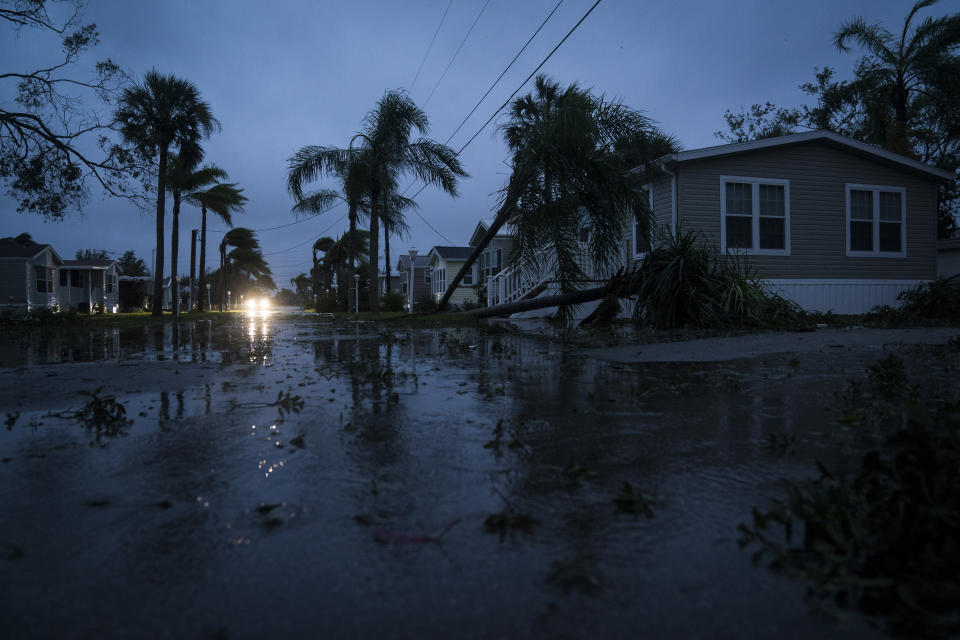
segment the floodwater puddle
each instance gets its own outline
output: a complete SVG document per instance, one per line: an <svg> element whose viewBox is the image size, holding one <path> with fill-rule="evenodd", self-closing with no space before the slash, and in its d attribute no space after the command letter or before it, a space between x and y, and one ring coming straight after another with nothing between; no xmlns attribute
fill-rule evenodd
<svg viewBox="0 0 960 640"><path fill-rule="evenodd" d="M436 636L452 630L465 637L858 637L879 633L861 624L842 629L808 609L801 585L754 566L737 545L737 527L787 479L812 478L816 460L838 464L863 449L864 441L837 426L838 398L848 378L862 377L873 356L848 351L822 356L786 354L725 363L627 364L598 361L561 341L481 329L389 329L373 324L342 325L300 314L277 314L219 324L182 322L155 327L33 336L2 351L0 414L9 418L0 435L0 499L5 514L0 549L13 549L0 574L5 597L0 612L15 636L50 637L67 628L76 637L126 637L148 628L194 637L213 627L236 639L276 633L300 636ZM82 412L96 390L124 407L124 433L97 438L68 412ZM936 378L958 363L919 348L902 354L917 381ZM13 379L47 388L20 393L5 386Z"/></svg>

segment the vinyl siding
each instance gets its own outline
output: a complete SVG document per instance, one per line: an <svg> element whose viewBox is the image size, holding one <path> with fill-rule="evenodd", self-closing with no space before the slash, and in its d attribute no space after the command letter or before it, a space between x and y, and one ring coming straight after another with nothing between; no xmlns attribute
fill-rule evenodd
<svg viewBox="0 0 960 640"><path fill-rule="evenodd" d="M933 179L887 165L817 141L788 147L755 151L734 156L684 163L677 168L679 199L678 215L683 230L697 230L716 247L720 247L720 176L735 176L790 180L790 256L750 256L744 259L764 278L836 278L925 280L936 277L936 184ZM852 183L906 188L906 257L847 257L846 252L846 185Z"/></svg>
<svg viewBox="0 0 960 640"><path fill-rule="evenodd" d="M25 280L26 274L26 259L20 258L11 258L7 259L0 259L0 304L26 304L26 284Z"/></svg>
<svg viewBox="0 0 960 640"><path fill-rule="evenodd" d="M648 184L653 192L653 212L654 216L652 232L654 239L661 237L665 234L671 233L672 215L672 179L668 176L662 176ZM635 254L635 241L632 220L629 220L624 233L624 251L629 260L632 260Z"/></svg>

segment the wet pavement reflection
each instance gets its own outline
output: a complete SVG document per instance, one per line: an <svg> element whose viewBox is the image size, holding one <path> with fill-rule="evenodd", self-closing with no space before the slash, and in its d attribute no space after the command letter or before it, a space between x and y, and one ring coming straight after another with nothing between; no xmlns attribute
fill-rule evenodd
<svg viewBox="0 0 960 640"><path fill-rule="evenodd" d="M813 476L815 460L838 464L865 445L837 427L834 392L873 361L871 354L781 355L717 364L616 364L598 361L557 340L521 336L492 329L412 329L362 323L344 324L301 313L277 313L214 323L184 321L145 328L43 333L0 347L0 378L51 389L43 401L7 389L0 397L8 427L0 432L0 587L0 613L9 637L139 637L250 638L269 634L299 637L861 637L877 633L861 626L839 629L807 608L801 585L754 567L736 544L736 526L778 489L781 479ZM101 387L114 396L132 420L126 435L96 442L77 422L50 415L83 405L77 391ZM919 381L958 366L919 347L903 354Z"/></svg>

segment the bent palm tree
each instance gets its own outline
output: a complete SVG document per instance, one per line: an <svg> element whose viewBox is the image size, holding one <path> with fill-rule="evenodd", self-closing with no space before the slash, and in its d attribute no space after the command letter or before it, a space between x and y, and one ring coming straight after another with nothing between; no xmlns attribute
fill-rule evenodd
<svg viewBox="0 0 960 640"><path fill-rule="evenodd" d="M320 308L320 300L319 295L320 289L320 285L319 281L321 273L321 265L318 259L318 252L324 252L325 255L335 244L334 238L325 236L320 238L313 244L312 248L313 268L311 272L311 277L313 298L315 306L315 311L319 312Z"/></svg>
<svg viewBox="0 0 960 640"><path fill-rule="evenodd" d="M270 276L271 272L262 254L255 232L247 228L238 227L226 232L220 244L221 272L220 302L222 311L224 294L233 281L239 282L243 275L257 279ZM234 247L228 252L228 247Z"/></svg>
<svg viewBox="0 0 960 640"><path fill-rule="evenodd" d="M198 141L209 136L219 125L208 104L202 100L198 88L188 81L152 70L144 76L144 82L125 89L120 97L114 118L125 141L134 145L143 158L158 158L158 174L156 217L156 255L152 312L156 317L162 314L163 235L168 156L171 145L178 145L182 150L199 148Z"/></svg>
<svg viewBox="0 0 960 640"><path fill-rule="evenodd" d="M348 206L349 233L348 238L352 240L356 235L357 224L360 218L369 213L368 187L364 170L357 154L348 149L319 146L308 146L302 148L288 160L288 191L295 198L294 213L322 213L328 210L339 201L343 201ZM309 193L304 193L303 188L304 184L313 181L323 175L335 176L340 180L342 193L328 188ZM347 246L347 255L351 271L354 267L355 247Z"/></svg>
<svg viewBox="0 0 960 640"><path fill-rule="evenodd" d="M180 208L185 196L228 176L225 171L213 165L208 165L198 169L199 158L180 154L171 157L168 166L167 190L171 193L173 199L172 216L171 251L171 282L177 282L177 270L179 239L179 218ZM179 295L175 295L173 301L173 311L175 315L179 314Z"/></svg>
<svg viewBox="0 0 960 640"><path fill-rule="evenodd" d="M956 52L960 42L960 13L935 19L927 17L909 34L911 22L920 10L936 4L938 0L921 0L915 3L905 19L902 32L899 36L876 24L870 24L860 17L844 23L834 35L834 43L839 51L849 51L848 41L853 40L871 55L861 65L861 69L882 88L888 102L885 107L893 110L893 128L887 132L887 148L897 153L910 155L909 128L913 113L918 106L913 103L915 96L938 111L955 112L956 101L960 96L960 55Z"/></svg>
<svg viewBox="0 0 960 640"><path fill-rule="evenodd" d="M200 293L198 297L199 310L204 311L204 298L202 294L204 289L206 277L206 245L207 213L208 209L216 214L228 227L232 226L232 213L239 213L244 211L244 205L248 200L242 193L243 189L238 189L236 183L218 183L206 189L192 192L185 196L185 201L201 208L202 215L200 256L198 289Z"/></svg>
<svg viewBox="0 0 960 640"><path fill-rule="evenodd" d="M391 233L398 235L402 238L409 235L409 227L405 221L404 212L410 209L418 209L419 207L415 201L396 193L392 193L385 200L385 206L383 207L382 222L384 229L384 248L386 277L385 281L387 293L391 291L390 273L391 269L391 261L389 240Z"/></svg>
<svg viewBox="0 0 960 640"><path fill-rule="evenodd" d="M632 213L649 216L648 204L640 195L639 179L627 170L640 163L676 150L676 141L658 131L650 119L620 103L607 101L574 84L564 88L542 75L536 78L534 91L512 102L509 120L501 128L512 155L512 172L502 193L501 203L493 223L448 287L438 306L441 310L480 254L508 221L515 226L513 261L521 271L536 272L544 268L545 247L549 247L561 293L569 293L585 276L576 258L581 229L590 229L589 255L596 271L609 267L619 256L619 241Z"/></svg>

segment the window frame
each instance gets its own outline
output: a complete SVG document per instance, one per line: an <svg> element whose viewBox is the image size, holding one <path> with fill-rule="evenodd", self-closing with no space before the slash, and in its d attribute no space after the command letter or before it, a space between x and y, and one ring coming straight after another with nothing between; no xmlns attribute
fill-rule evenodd
<svg viewBox="0 0 960 640"><path fill-rule="evenodd" d="M746 255L769 256L791 256L791 243L790 180L786 179L721 175L720 180L720 251ZM727 247L726 213L726 186L729 183L751 184L751 248ZM759 191L761 185L776 186L782 186L784 190L784 249L760 249L760 218L769 216L760 216L760 204Z"/></svg>
<svg viewBox="0 0 960 640"><path fill-rule="evenodd" d="M894 258L907 258L907 191L905 187L880 185L871 185L849 183L845 185L845 239L846 257ZM872 243L873 249L869 251L855 250L851 249L852 236L851 231L851 194L852 190L872 192L873 217L872 222ZM880 196L881 192L899 193L901 202L900 220L901 234L901 247L899 252L880 251Z"/></svg>
<svg viewBox="0 0 960 640"><path fill-rule="evenodd" d="M637 252L637 222L636 213L633 214L631 225L631 239L633 259L638 260L645 258L647 251ZM652 233L653 224L655 215L654 212L654 201L653 184L650 183L641 185L641 189L647 191L648 195L650 214L651 214L647 240L649 245L651 240L650 236Z"/></svg>
<svg viewBox="0 0 960 640"><path fill-rule="evenodd" d="M55 274L56 269L43 265L35 265L35 276L36 284L35 288L37 293L54 294L54 281L59 277Z"/></svg>

